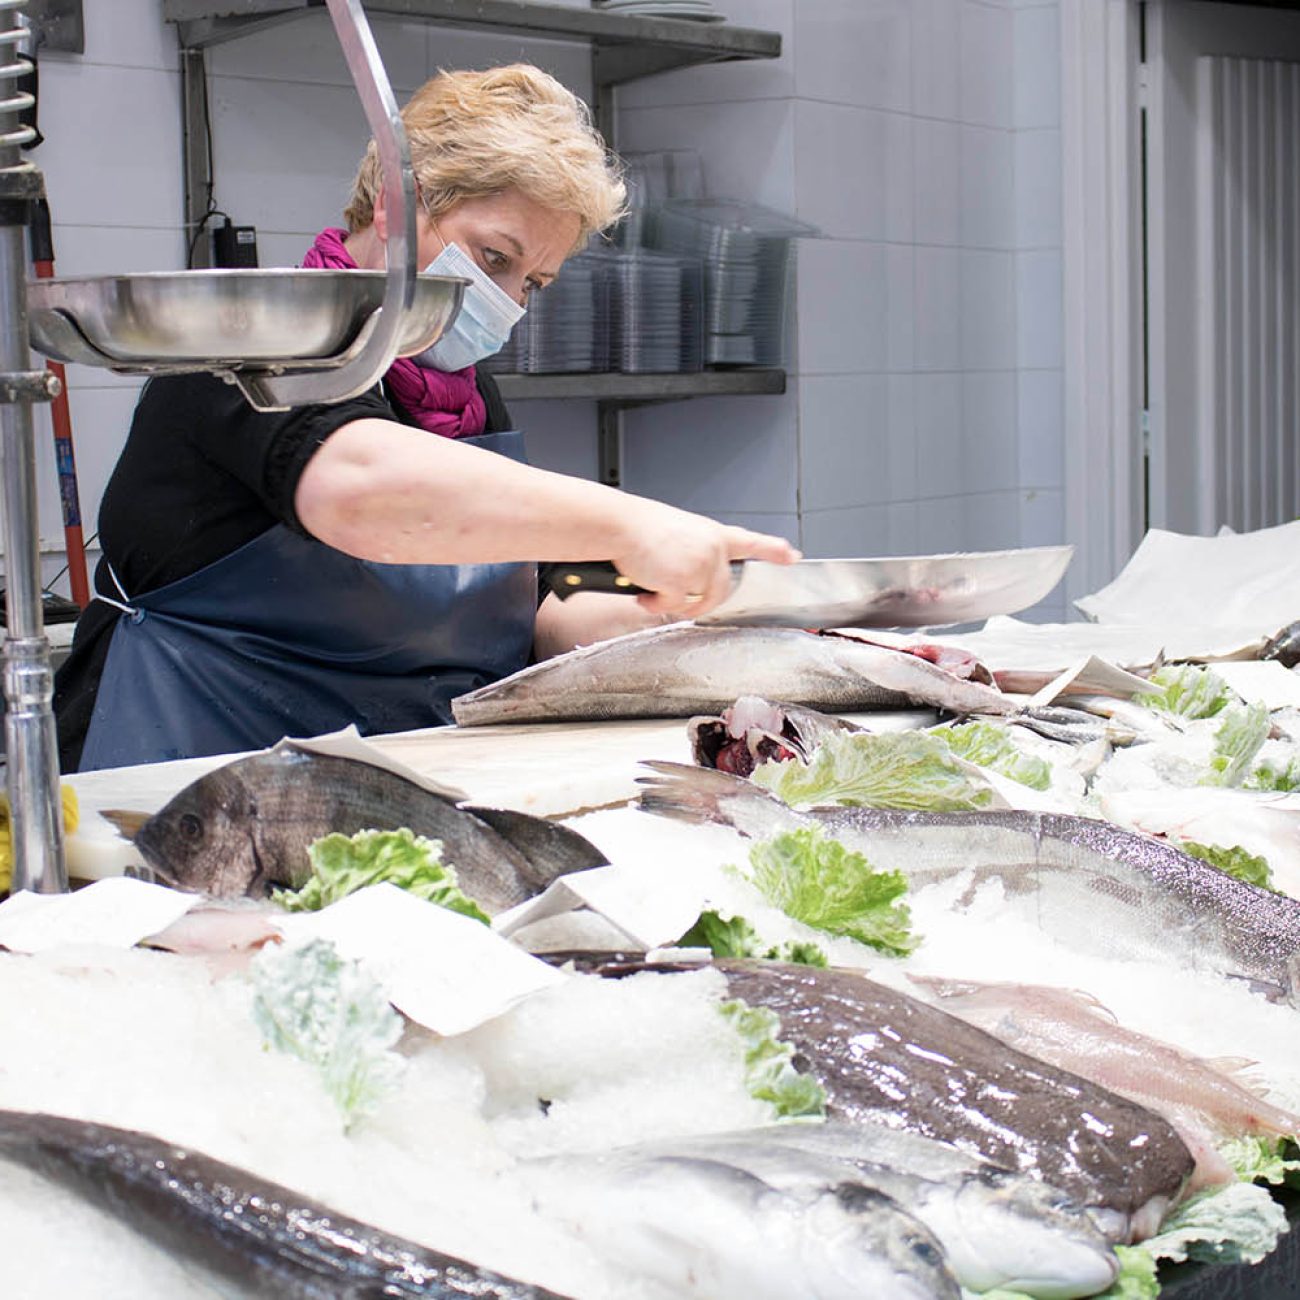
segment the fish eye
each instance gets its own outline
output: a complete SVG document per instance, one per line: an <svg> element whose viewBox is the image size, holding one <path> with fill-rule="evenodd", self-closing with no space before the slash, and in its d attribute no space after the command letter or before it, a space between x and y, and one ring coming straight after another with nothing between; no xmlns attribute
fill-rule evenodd
<svg viewBox="0 0 1300 1300"><path fill-rule="evenodd" d="M937 1266L942 1263L943 1257L933 1244L923 1239L916 1239L910 1244L911 1253L924 1264Z"/></svg>
<svg viewBox="0 0 1300 1300"><path fill-rule="evenodd" d="M203 837L203 824L199 817L191 813L181 814L178 823L178 827L183 838L192 841L197 841Z"/></svg>

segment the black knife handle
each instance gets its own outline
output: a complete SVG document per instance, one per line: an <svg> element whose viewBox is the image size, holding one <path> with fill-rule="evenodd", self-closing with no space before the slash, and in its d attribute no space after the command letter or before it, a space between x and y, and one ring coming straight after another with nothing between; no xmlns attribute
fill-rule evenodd
<svg viewBox="0 0 1300 1300"><path fill-rule="evenodd" d="M618 572L613 563L606 561L591 561L570 563L554 563L547 565L544 571L545 581L561 601L580 591L590 591L631 596L648 593L648 589L639 586Z"/></svg>

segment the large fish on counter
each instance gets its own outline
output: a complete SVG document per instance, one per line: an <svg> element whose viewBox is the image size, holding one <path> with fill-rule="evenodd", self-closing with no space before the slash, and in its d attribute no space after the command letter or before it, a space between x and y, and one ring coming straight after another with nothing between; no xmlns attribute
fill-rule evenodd
<svg viewBox="0 0 1300 1300"><path fill-rule="evenodd" d="M961 1288L946 1266L943 1250L930 1231L886 1195L843 1177L832 1181L779 1188L732 1163L693 1155L637 1155L615 1154L555 1158L533 1172L531 1181L541 1208L570 1225L612 1268L652 1279L676 1297L800 1300L961 1300Z"/></svg>
<svg viewBox="0 0 1300 1300"><path fill-rule="evenodd" d="M217 897L261 896L272 886L299 888L310 874L307 846L327 834L404 828L442 843L444 860L456 868L461 888L492 916L541 892L560 875L606 863L605 856L575 831L518 813L499 810L471 810L377 765L283 746L228 763L191 783L152 817L119 811L104 814L132 839L148 866L168 884Z"/></svg>
<svg viewBox="0 0 1300 1300"><path fill-rule="evenodd" d="M795 1046L795 1067L812 1074L825 1089L829 1118L907 1130L970 1152L1003 1167L1031 1175L1079 1200L1111 1240L1125 1241L1150 1235L1179 1197L1193 1169L1193 1158L1170 1124L1160 1116L1093 1083L1021 1053L988 1034L928 1004L848 970L824 969L772 962L727 960L714 963L727 979L729 995L778 1013L781 1038Z"/></svg>
<svg viewBox="0 0 1300 1300"><path fill-rule="evenodd" d="M1060 942L1098 955L1160 962L1248 979L1271 996L1296 1000L1300 977L1300 901L1246 884L1162 841L1101 821L1065 815L1004 810L939 813L839 807L796 811L747 780L687 765L651 761L640 803L643 810L681 820L721 823L757 839L813 825L866 856L875 866L902 871L915 889L969 872L975 881L998 877L1009 898L1032 896L1037 924Z"/></svg>
<svg viewBox="0 0 1300 1300"><path fill-rule="evenodd" d="M459 725L667 717L718 714L740 696L754 695L832 711L853 711L926 705L959 713L1007 713L1015 707L994 687L936 665L918 653L869 644L852 637L783 628L714 628L685 623L653 628L598 643L543 662L452 701L453 712Z"/></svg>
<svg viewBox="0 0 1300 1300"><path fill-rule="evenodd" d="M0 1111L0 1154L83 1197L160 1245L238 1287L238 1294L272 1300L335 1300L366 1297L424 1297L430 1300L565 1300L552 1291L508 1278L394 1236L336 1212L296 1192L196 1152L178 1148L146 1134L47 1114ZM93 1290L93 1267L83 1282Z"/></svg>
<svg viewBox="0 0 1300 1300"><path fill-rule="evenodd" d="M717 1162L739 1168L780 1190L833 1188L848 1179L889 1197L935 1235L959 1284L972 1291L1013 1290L1046 1300L1072 1300L1106 1290L1118 1272L1118 1259L1109 1242L1080 1205L1044 1183L917 1134L864 1123L796 1123L732 1133L660 1140L631 1149L623 1159L668 1155Z"/></svg>

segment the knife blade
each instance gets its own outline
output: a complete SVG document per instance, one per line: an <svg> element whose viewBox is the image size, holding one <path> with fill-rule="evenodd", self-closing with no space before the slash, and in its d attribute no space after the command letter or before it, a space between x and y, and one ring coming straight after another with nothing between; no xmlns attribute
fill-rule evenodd
<svg viewBox="0 0 1300 1300"><path fill-rule="evenodd" d="M808 628L941 626L1019 612L1046 596L1064 574L1074 550L1070 545L1000 551L871 558L802 560L788 566L753 560L732 562L733 588L726 600L696 620L699 624L725 626L782 626ZM545 580L561 600L583 590L635 595L646 592L605 561L548 565Z"/></svg>

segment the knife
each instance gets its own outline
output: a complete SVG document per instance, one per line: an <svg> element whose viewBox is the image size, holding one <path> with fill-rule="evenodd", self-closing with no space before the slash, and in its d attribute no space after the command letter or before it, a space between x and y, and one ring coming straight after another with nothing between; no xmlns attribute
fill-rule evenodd
<svg viewBox="0 0 1300 1300"><path fill-rule="evenodd" d="M789 566L754 560L732 562L733 591L723 602L695 621L701 624L732 626L779 626L804 628L941 626L1019 612L1046 596L1064 574L1074 550L1069 545L986 552L871 558L801 560ZM636 596L647 591L619 573L610 562L551 564L544 570L546 582L561 600L583 590Z"/></svg>

